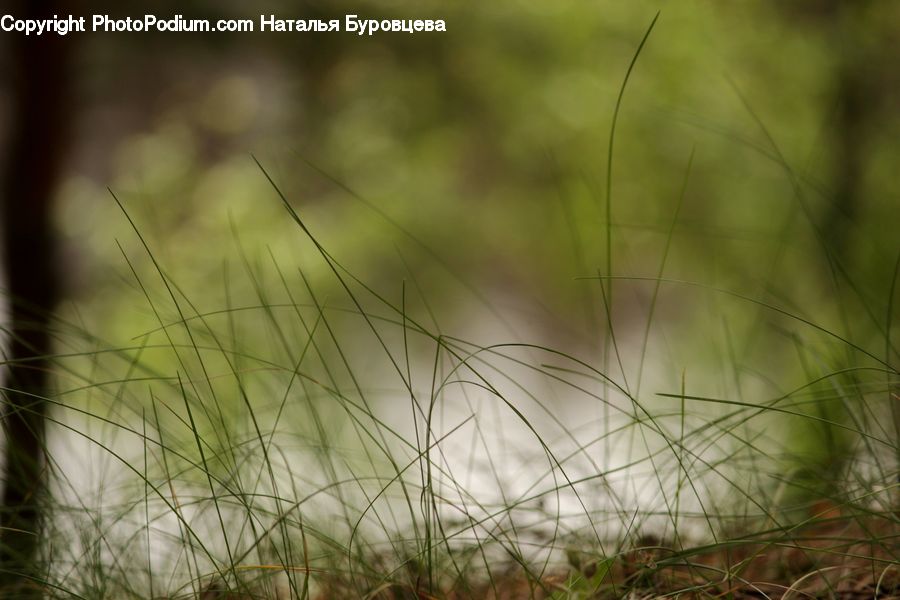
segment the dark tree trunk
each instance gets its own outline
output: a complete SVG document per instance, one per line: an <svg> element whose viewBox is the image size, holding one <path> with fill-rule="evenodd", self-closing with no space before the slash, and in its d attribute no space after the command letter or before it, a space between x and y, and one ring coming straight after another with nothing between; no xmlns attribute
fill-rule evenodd
<svg viewBox="0 0 900 600"><path fill-rule="evenodd" d="M864 173L873 125L879 119L881 89L887 73L894 66L885 63L883 56L888 55L889 42L881 38L875 43L860 38L864 31L857 29L872 4L871 0L856 0L850 3L839 0L804 0L796 3L784 3L780 8L795 18L812 19L822 28L833 52L834 67L831 73L831 89L827 92L834 111L827 142L831 151L829 175L826 181L832 193L829 204L825 207L819 221L824 244L832 257L845 263L850 257L852 226L862 208L863 198ZM882 36L877 32L870 32L874 36Z"/></svg>
<svg viewBox="0 0 900 600"><path fill-rule="evenodd" d="M833 201L826 212L823 224L825 240L834 256L841 261L847 260L849 235L860 208L869 133L876 103L877 87L872 80L874 74L870 59L876 58L859 51L844 49L842 57L838 60L839 66L835 69L832 96L836 110L833 131L832 181ZM842 20L853 20L855 10L866 3L861 2L852 8L847 8ZM835 45L840 48L841 31L835 23Z"/></svg>
<svg viewBox="0 0 900 600"><path fill-rule="evenodd" d="M41 588L32 578L37 576L38 544L40 540L41 498L44 486L43 456L46 403L43 399L49 394L52 344L50 329L51 315L61 296L56 264L52 214L52 201L60 174L69 124L68 71L66 64L71 39L48 33L39 37L16 34L11 43L13 78L12 122L0 200L0 228L6 284L11 304L4 399L6 448L0 528L0 597L39 597ZM67 14L57 1L24 0L16 17L33 18Z"/></svg>

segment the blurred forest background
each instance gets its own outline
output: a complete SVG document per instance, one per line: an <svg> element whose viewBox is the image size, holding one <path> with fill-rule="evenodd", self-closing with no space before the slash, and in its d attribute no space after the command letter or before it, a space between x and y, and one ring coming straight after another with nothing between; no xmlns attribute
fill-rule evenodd
<svg viewBox="0 0 900 600"><path fill-rule="evenodd" d="M692 394L767 399L858 362L860 347L889 366L898 360L890 313L898 258L900 135L900 3L885 1L798 0L789 2L524 1L460 2L349 1L296 3L268 0L252 6L238 2L155 2L152 13L193 18L252 18L271 13L283 18L441 18L448 32L359 36L349 33L86 34L24 42L11 33L0 36L0 132L6 201L44 192L50 202L60 287L54 306L60 321L91 335L75 341L54 329L54 352L77 354L99 344L127 348L160 325L138 282L155 278L156 269L110 190L127 211L168 276L201 313L251 304L260 287L280 287L272 259L290 272L300 264L323 299L340 293L337 282L297 231L257 160L331 255L377 292L399 305L404 280L410 314L478 342L522 340L564 349L625 379L649 378L643 394L680 391L684 377ZM787 438L792 452L820 456L815 482L852 451L834 440L833 430L810 427L806 435ZM618 94L636 48L658 9L661 14L631 74L616 123L608 206L607 186L610 132ZM852 343L826 348L818 332L734 296L745 296L792 312ZM26 111L19 87L35 86L45 129L20 131ZM130 2L91 4L90 12L134 17L152 9ZM169 374L176 366L166 350L147 349L140 360ZM657 295L652 281L616 280L614 297L607 276L688 281L705 286L661 285ZM236 337L272 340L274 334L249 322ZM625 365L611 356L609 328L614 327ZM88 6L59 1L55 12L82 14ZM85 354L83 371L100 370L97 356ZM840 402L820 414L842 420ZM655 307L653 334L645 334L649 307ZM7 231L17 229L16 212L7 210ZM54 389L81 389L62 377ZM156 284L149 296L164 299L166 290ZM256 281L237 272L268 271ZM176 311L165 308L163 321L177 321ZM90 402L73 392L66 403Z"/></svg>
<svg viewBox="0 0 900 600"><path fill-rule="evenodd" d="M574 278L594 275L605 263L605 177L610 122L622 76L657 3L607 4L499 2L488 6L362 2L292 5L267 1L257 11L286 17L440 15L449 25L446 35L240 34L181 35L89 34L65 40L66 88L48 88L64 126L65 162L55 186L54 223L61 237L67 297L90 329L111 337L134 331L134 303L120 283L128 277L116 239L131 256L139 246L107 186L128 206L176 279L215 283L233 249L230 217L248 248L265 242L280 256L292 253L288 220L250 154L260 160L332 252L373 284L394 290L406 271L401 255L446 309L471 307L473 299L446 274L463 272L470 286L525 304L550 332L583 332L586 316ZM896 257L898 98L896 4L810 0L779 4L690 2L667 5L624 98L613 164L613 244L616 275L655 276L690 154L696 152L684 206L677 221L666 275L760 295L775 293L828 321L835 294L849 293L849 301L885 301ZM187 9L176 3L154 5L155 13L214 18L247 17L244 6L200 2ZM14 128L12 78L4 77L3 132ZM834 282L825 247L840 270L852 273L859 295ZM446 269L399 231L400 226L436 251ZM117 3L108 14L131 15L139 7ZM16 53L4 51L3 71L14 73ZM343 186L362 196L374 209L359 202Z"/></svg>

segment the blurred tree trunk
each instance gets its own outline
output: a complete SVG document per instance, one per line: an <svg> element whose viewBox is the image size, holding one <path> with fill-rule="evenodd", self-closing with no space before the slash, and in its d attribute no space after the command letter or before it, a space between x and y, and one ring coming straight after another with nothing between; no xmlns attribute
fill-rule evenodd
<svg viewBox="0 0 900 600"><path fill-rule="evenodd" d="M884 103L890 85L891 73L895 68L890 50L894 43L887 30L879 27L877 6L870 0L859 0L849 3L838 0L816 0L821 3L819 16L823 21L834 55L834 64L830 96L835 111L830 141L831 149L831 178L832 202L825 211L822 221L823 234L831 252L840 262L852 259L850 252L853 240L849 236L865 202L866 167L870 160L872 139L877 129L877 124L889 109Z"/></svg>
<svg viewBox="0 0 900 600"><path fill-rule="evenodd" d="M877 106L878 84L877 60L866 51L866 40L856 39L854 28L861 12L868 6L868 0L862 0L844 7L831 0L833 18L829 26L837 54L831 94L835 110L832 144L832 179L833 201L823 218L823 233L831 251L837 259L843 261L848 258L848 234L860 210L865 167L872 123L877 117L874 110Z"/></svg>
<svg viewBox="0 0 900 600"><path fill-rule="evenodd" d="M11 64L12 122L0 200L0 231L7 288L11 304L4 395L5 466L0 525L0 597L40 597L40 586L30 579L36 575L41 519L41 497L44 486L43 456L46 404L43 399L49 394L52 340L49 332L51 315L59 300L61 290L56 266L51 204L60 175L69 126L68 71L66 66L71 38L47 33L39 37L10 34ZM22 0L14 13L18 18L35 18L68 14L60 1Z"/></svg>
<svg viewBox="0 0 900 600"><path fill-rule="evenodd" d="M833 54L830 88L827 93L834 112L829 135L826 139L830 152L828 185L832 194L831 200L821 216L820 224L823 240L832 256L842 262L848 259L850 229L861 208L865 170L873 124L878 121L880 110L880 98L886 70L894 68L890 61L885 62L883 56L889 56L888 48L891 43L878 32L859 25L873 18L868 13L872 7L872 0L856 0L850 3L839 0L803 0L796 3L786 3L780 6L789 18L811 20L821 28Z"/></svg>
<svg viewBox="0 0 900 600"><path fill-rule="evenodd" d="M833 66L828 98L833 109L827 141L829 148L829 167L827 183L831 193L830 203L825 206L820 217L821 232L830 255L852 273L859 265L859 257L853 257L853 227L866 202L866 169L872 158L871 146L878 133L880 122L898 109L893 97L898 91L895 52L897 37L891 19L895 13L870 0L847 2L840 0L805 0L797 4L786 3L780 7L791 16L814 20L822 29L829 44ZM852 453L852 449L845 446L825 448L831 455L824 471L837 474ZM895 435L900 435L900 413L895 396L888 390ZM823 407L821 416L838 423L846 417L835 400L836 413L828 414ZM896 454L896 464L900 467L900 449ZM833 277L830 268L825 276ZM900 483L900 469L896 476Z"/></svg>

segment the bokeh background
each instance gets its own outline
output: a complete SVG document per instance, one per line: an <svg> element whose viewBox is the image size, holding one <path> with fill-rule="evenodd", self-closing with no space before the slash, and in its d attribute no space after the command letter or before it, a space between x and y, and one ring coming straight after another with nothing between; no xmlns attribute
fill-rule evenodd
<svg viewBox="0 0 900 600"><path fill-rule="evenodd" d="M809 388L809 402L794 409L818 414L819 421L778 415L766 426L770 451L803 458L806 492L820 493L847 460L869 447L822 422L845 422L860 409L889 439L893 434L883 367L898 360L891 315L898 257L900 135L899 4L886 1L799 0L788 2L523 1L461 2L346 1L293 3L270 0L252 6L235 2L155 2L151 12L210 18L253 18L268 12L284 18L441 18L448 32L363 36L350 33L84 34L68 40L70 86L59 102L67 125L64 166L53 186L65 292L58 318L85 335L57 338L75 372L133 373L123 364L88 353L92 347L139 347L144 368L169 375L180 366L160 338L159 325L181 319L157 273L161 267L192 315L289 300L287 289L305 291L295 272L300 266L323 302L353 308L335 277L282 205L267 173L330 255L375 292L437 329L484 344L517 340L566 350L654 401L657 391L748 401L770 400L848 367L880 368L868 382L854 377ZM283 350L265 315L256 311L217 324L242 346ZM89 404L92 394L116 396L111 387L62 381L68 402ZM0 95L0 133L13 129L12 81L4 77ZM609 143L617 99L638 45L658 11L658 19L631 73ZM121 1L91 12L136 16L149 8ZM378 373L384 360L364 361L376 341L360 335L361 368ZM877 379L881 406L868 410L866 390ZM11 71L10 52L1 53L0 69ZM293 274L283 287L277 269Z"/></svg>
<svg viewBox="0 0 900 600"><path fill-rule="evenodd" d="M548 335L576 333L603 310L581 308L588 284L573 281L606 269L605 191L608 138L617 93L636 46L658 8L663 12L630 80L619 119L613 164L612 235L613 275L656 276L691 152L695 155L683 206L675 224L665 275L754 294L779 294L810 313L833 319L835 288L825 249L854 280L864 301L885 301L895 258L897 132L896 7L890 3L811 0L769 7L748 3L559 3L501 2L484 5L427 3L262 4L250 16L242 5L154 5L154 12L210 17L256 17L256 12L299 17L432 15L447 20L448 33L427 35L282 34L192 35L87 34L72 41L71 92L65 99L71 146L58 188L56 224L66 243L64 256L69 294L90 324L117 336L134 316L121 286L123 263L116 239L131 256L139 246L107 188L121 199L173 273L199 284L217 280L234 247L230 218L247 246L270 245L279 256L292 254L293 227L252 157L261 162L333 254L380 289L396 288L405 271L401 255L442 309L464 311L478 303L448 273L457 273L484 295L526 305ZM640 300L621 305L623 320L640 315ZM117 4L109 14L132 14L141 7ZM410 237L437 253L443 266ZM676 305L672 317L690 313Z"/></svg>

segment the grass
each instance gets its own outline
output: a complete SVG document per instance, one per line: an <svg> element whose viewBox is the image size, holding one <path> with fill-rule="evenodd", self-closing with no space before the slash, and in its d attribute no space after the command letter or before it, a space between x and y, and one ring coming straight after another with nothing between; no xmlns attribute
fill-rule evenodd
<svg viewBox="0 0 900 600"><path fill-rule="evenodd" d="M839 259L825 251L825 266L858 303L839 306L843 329L822 325L816 312L775 289L761 297L736 289L667 277L673 239L690 183L691 154L656 269L648 276L627 276L615 270L612 172L615 125L628 79L626 75L613 118L605 198L606 271L573 282L602 313L587 345L560 349L513 334L503 344L446 331L416 272L384 289L357 275L326 248L262 164L257 163L317 268L300 268L271 251L246 250L234 224L236 264L223 268L220 292L192 289L173 277L125 203L114 195L144 254L121 253L152 327L132 332L130 345L104 341L74 320L56 319L58 389L45 400L53 407L46 455L51 494L43 498L42 573L31 582L50 598L509 598L898 598L898 353L892 339L896 268L887 299L874 302ZM803 178L788 165L768 131L769 158L782 166L807 219L814 222ZM633 297L644 298L639 326L628 330L616 320L618 306ZM516 327L513 317L492 305L472 328ZM668 303L687 314L681 319L659 316ZM651 23L628 70L629 76L653 27ZM460 275L477 300L487 297ZM441 254L414 240L433 259Z"/></svg>
<svg viewBox="0 0 900 600"><path fill-rule="evenodd" d="M638 368L631 386L573 354L522 341L481 346L441 330L421 288L401 282L395 303L351 273L321 245L286 198L280 196L289 216L336 281L336 297L322 299L303 270L290 271L270 253L257 262L241 249L243 278L254 298L242 302L230 274L216 308L199 307L143 244L155 272L156 284L135 268L131 274L158 326L136 334L130 348L107 344L70 323L58 322L60 342L80 349L57 355L61 391L47 399L53 406L48 466L54 494L46 500L45 575L37 582L50 597L347 598L840 597L897 596L896 433L890 413L897 383L890 340L884 356L789 309L728 290L664 278L665 258L656 276L629 282L650 287L651 305L636 348L617 347L622 370ZM768 321L794 350L801 382L781 394L747 394L739 381L732 397L692 393L692 370L681 372L679 387L635 395L651 361L653 307L672 288L725 300ZM572 284L627 283L622 276Z"/></svg>

